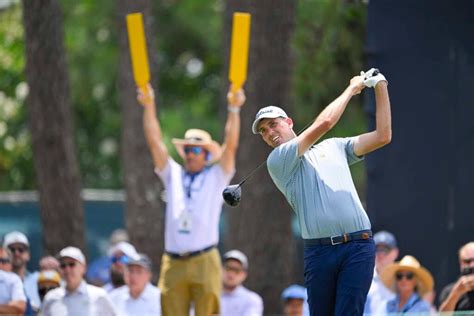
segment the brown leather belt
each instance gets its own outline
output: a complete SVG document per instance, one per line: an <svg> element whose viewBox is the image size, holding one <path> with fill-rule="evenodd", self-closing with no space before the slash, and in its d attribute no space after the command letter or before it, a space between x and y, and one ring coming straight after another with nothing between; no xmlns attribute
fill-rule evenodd
<svg viewBox="0 0 474 316"><path fill-rule="evenodd" d="M304 239L304 244L309 246L320 245L336 245L345 243L356 240L366 240L372 237L372 231L370 230L361 231L337 236L313 239Z"/></svg>

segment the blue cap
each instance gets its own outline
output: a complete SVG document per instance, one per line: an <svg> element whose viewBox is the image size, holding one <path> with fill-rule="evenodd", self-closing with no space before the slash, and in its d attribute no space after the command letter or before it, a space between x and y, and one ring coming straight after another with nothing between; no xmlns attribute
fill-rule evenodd
<svg viewBox="0 0 474 316"><path fill-rule="evenodd" d="M391 233L387 231L379 231L381 232L377 232L373 237L375 244L376 245L380 244L384 244L391 248L396 248L397 246L397 242L394 235Z"/></svg>
<svg viewBox="0 0 474 316"><path fill-rule="evenodd" d="M282 292L281 297L282 300L295 299L299 299L306 300L307 298L307 294L306 289L302 286L294 284L288 287Z"/></svg>

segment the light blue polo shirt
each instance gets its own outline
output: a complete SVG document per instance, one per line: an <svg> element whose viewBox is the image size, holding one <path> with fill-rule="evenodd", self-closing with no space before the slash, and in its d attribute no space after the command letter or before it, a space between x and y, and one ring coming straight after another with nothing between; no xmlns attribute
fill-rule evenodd
<svg viewBox="0 0 474 316"><path fill-rule="evenodd" d="M297 139L295 138L275 148L268 157L267 162L268 171L279 190L283 193L297 215L303 238L307 239L329 237L364 230L371 229L371 224L359 198L352 179L349 165L364 159L355 155L353 148L354 137L351 138L331 138L314 145L302 156L298 158L298 148Z"/></svg>

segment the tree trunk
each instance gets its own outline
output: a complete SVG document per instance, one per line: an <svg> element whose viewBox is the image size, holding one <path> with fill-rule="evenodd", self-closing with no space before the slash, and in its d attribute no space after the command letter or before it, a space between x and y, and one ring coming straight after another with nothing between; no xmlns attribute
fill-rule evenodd
<svg viewBox="0 0 474 316"><path fill-rule="evenodd" d="M23 8L25 31L26 53L26 75L29 87L29 94L27 102L29 120L28 121L32 137L33 151L33 157L40 198L41 219L43 224L43 234L45 250L49 253L55 254L65 246L73 245L85 250L83 201L80 196L81 182L76 158L73 133L74 129L71 108L67 63L63 43L62 16L59 3L55 0L29 1L23 0Z"/></svg>
<svg viewBox="0 0 474 316"><path fill-rule="evenodd" d="M260 163L266 159L271 149L263 142L260 136L252 134L251 125L256 113L260 107L271 105L282 106L291 116L290 95L292 63L290 43L294 25L296 2L283 0L260 0L251 2L245 1L229 1L225 16L226 33L230 34L232 11L248 9L252 16L248 80L246 86L247 102L242 111L242 122L241 139L237 161L237 173L234 182L240 181ZM254 177L246 182L242 189L242 201L236 209L228 209L226 214L229 225L225 244L227 249L238 248L249 256L249 276L246 285L264 297L265 314L281 313L281 304L278 296L284 288L295 281L294 274L294 264L296 255L295 244L291 227L292 212L284 197L275 187L264 166ZM225 51L228 59L229 47ZM230 37L224 44L229 45Z"/></svg>
<svg viewBox="0 0 474 316"><path fill-rule="evenodd" d="M145 31L147 36L148 54L152 77L156 82L157 74L157 59L156 46L153 40L156 36L156 32L153 32L153 18L151 14L151 0L118 0L117 5L117 19L119 31L120 62L118 83L123 120L122 129L122 155L124 170L124 181L126 194L125 217L126 226L132 242L140 252L146 253L152 259L155 275L159 268L164 247L163 243L164 237L164 213L165 205L161 198L163 186L159 179L153 172L153 162L145 139L142 122L143 109L136 100L136 87L134 82L129 51L126 23L126 17L127 13L141 12L144 16Z"/></svg>

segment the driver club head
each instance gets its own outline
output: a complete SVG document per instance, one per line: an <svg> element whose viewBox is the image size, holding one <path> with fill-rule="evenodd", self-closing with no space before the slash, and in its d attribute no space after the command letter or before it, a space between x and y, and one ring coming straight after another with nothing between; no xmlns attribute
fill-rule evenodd
<svg viewBox="0 0 474 316"><path fill-rule="evenodd" d="M238 205L240 203L241 197L241 191L240 184L236 185L230 185L225 188L222 193L224 201L230 206L234 207Z"/></svg>

